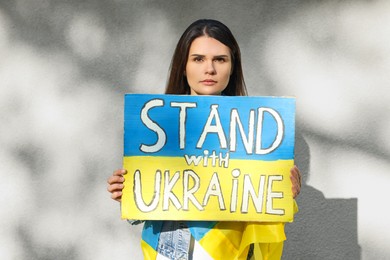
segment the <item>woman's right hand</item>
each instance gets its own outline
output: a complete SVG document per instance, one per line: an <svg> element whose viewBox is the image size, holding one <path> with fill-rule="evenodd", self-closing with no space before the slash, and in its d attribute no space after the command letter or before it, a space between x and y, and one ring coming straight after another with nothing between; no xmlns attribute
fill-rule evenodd
<svg viewBox="0 0 390 260"><path fill-rule="evenodd" d="M108 178L107 183L108 183L107 188L108 192L112 193L111 194L111 198L119 202L121 201L122 193L122 191L124 187L124 179L123 175L124 175L128 172L124 169L119 169L115 171L114 171L112 175Z"/></svg>

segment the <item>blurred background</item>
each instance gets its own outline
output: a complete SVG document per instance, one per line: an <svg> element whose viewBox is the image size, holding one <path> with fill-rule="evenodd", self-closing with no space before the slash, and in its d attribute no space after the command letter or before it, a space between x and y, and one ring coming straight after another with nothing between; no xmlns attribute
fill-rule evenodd
<svg viewBox="0 0 390 260"><path fill-rule="evenodd" d="M293 223L287 224L287 238L283 259L390 259L388 243L390 236L389 208L385 200L390 197L390 72L390 1L306 1L302 0L264 1L247 0L239 1L163 1L85 0L81 1L39 0L1 0L0 5L0 227L0 259L142 259L139 242L141 226L131 226L121 219L119 204L111 200L106 188L106 179L122 164L123 100L124 93L163 93L171 57L177 40L188 25L198 18L213 18L224 22L232 31L241 47L245 76L250 95L297 96L297 122L296 161L304 175L304 183L298 201L300 210Z"/></svg>

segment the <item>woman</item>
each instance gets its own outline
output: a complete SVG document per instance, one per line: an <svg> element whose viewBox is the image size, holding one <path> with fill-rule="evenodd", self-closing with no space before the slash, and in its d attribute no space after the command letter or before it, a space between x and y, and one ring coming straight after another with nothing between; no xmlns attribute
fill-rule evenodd
<svg viewBox="0 0 390 260"><path fill-rule="evenodd" d="M218 222L210 221L146 221L142 237L142 247L145 259L280 259L285 238L283 223ZM233 35L225 25L217 21L204 19L196 21L188 27L181 37L176 47L171 64L170 73L165 94L243 96L247 94L242 71L240 49ZM113 200L121 201L125 170L121 169L114 172L108 180L108 189ZM295 165L291 170L292 191L295 198L299 193L301 185L300 181L301 177L298 169Z"/></svg>

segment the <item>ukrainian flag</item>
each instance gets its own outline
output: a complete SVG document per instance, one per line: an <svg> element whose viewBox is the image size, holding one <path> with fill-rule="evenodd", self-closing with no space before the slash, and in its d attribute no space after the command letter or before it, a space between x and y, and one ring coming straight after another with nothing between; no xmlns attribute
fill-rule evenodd
<svg viewBox="0 0 390 260"><path fill-rule="evenodd" d="M187 222L191 232L191 239L195 240L195 245L190 253L191 259L200 259L204 260L217 259L225 259L244 260L248 259L265 260L274 260L281 259L283 248L283 243L286 238L285 236L283 223L259 223L237 222L210 222L206 221L198 222ZM144 256L144 259L164 259L164 256L160 255L158 251L158 243L160 232L162 225L162 221L146 221L143 231L141 245Z"/></svg>

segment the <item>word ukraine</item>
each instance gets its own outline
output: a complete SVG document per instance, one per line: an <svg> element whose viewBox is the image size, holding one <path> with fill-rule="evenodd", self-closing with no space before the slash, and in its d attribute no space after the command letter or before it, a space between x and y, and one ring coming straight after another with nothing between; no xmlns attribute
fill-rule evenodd
<svg viewBox="0 0 390 260"><path fill-rule="evenodd" d="M168 220L231 220L254 221L292 221L293 205L289 170L293 166L295 102L295 98L257 97L230 97L127 94L125 98L124 153L124 168L128 170L122 197L122 217L129 219Z"/></svg>

